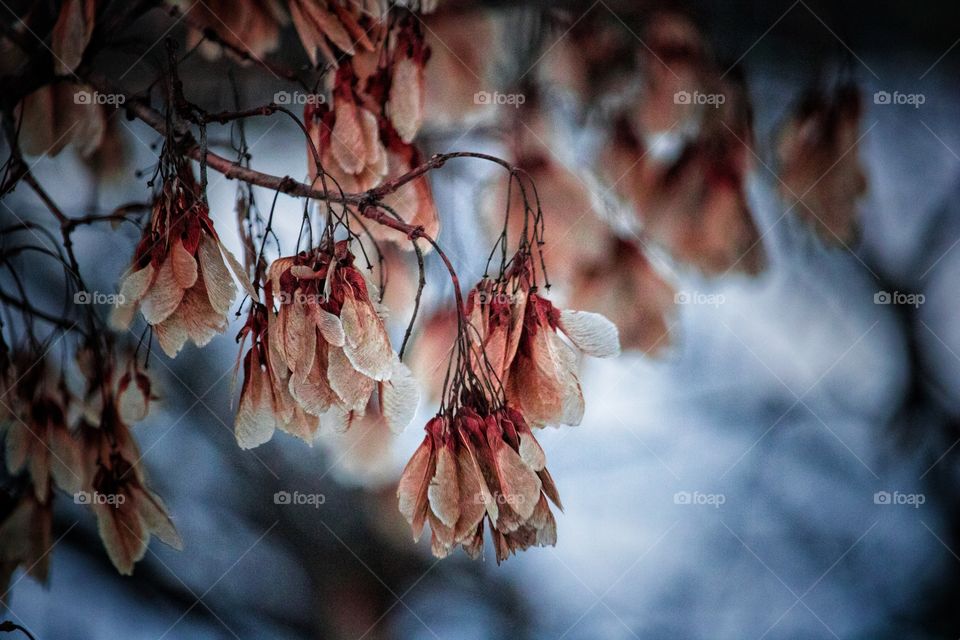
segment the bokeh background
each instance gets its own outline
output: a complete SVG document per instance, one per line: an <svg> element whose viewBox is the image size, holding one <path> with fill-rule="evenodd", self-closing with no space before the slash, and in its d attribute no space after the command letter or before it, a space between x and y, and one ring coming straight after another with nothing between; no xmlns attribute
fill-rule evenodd
<svg viewBox="0 0 960 640"><path fill-rule="evenodd" d="M748 200L770 263L761 276L709 278L668 260L651 260L670 285L704 304L671 304L669 346L655 358L631 351L614 360L582 362L587 412L582 426L544 431L541 439L564 502L556 548L532 549L497 566L489 548L482 562L458 554L437 562L425 541L415 545L396 508L395 481L434 407L424 401L418 420L383 451L376 473L357 473L337 435L325 434L314 448L281 434L253 451L239 451L232 433L237 324L203 351L189 346L175 361L158 354L151 364L163 400L136 432L155 491L165 499L186 546L181 553L154 543L132 577L118 576L104 553L90 512L63 499L56 509L52 573L47 586L16 574L8 605L39 638L344 638L447 638L934 639L960 635L960 521L957 516L960 396L960 248L960 84L960 14L946 3L709 2L686 8L704 31L718 59L742 67L752 101L759 158L768 160L773 133L803 90L838 75L856 81L864 97L860 152L870 187L858 206L863 237L848 248L825 245L776 195L776 179L761 160L749 175ZM660 5L600 0L574 3L445 3L429 24L453 19L482 43L480 58L463 59L450 27L427 29L441 73L457 67L475 91L509 91L525 75L538 79L555 159L586 179L600 156L595 129L573 115L564 87L549 85L551 58L571 53L564 40L579 20L603 20L635 26ZM126 172L93 181L90 167L68 151L55 158L34 158L33 171L71 216L144 199L146 177L132 174L155 163L159 136L118 113L114 119ZM462 159L430 175L443 226L440 238L467 284L479 277L493 239L480 211L494 170ZM195 56L182 65L188 95L210 110L232 108L228 69L237 75L242 98L256 105L291 87L253 68ZM437 113L418 140L426 153L463 150L509 153L511 126L502 111L478 111L466 122ZM159 11L142 19L123 50L102 63L127 87L150 82L165 54L156 41L166 33L184 41L183 25ZM307 166L300 132L285 118L250 121L246 131L257 168L276 175L303 176ZM130 225L110 232L78 232L78 251L90 282L112 292L137 239ZM240 246L232 226L236 184L212 173L209 188L211 210L229 247ZM43 218L40 203L22 189L5 199L0 215ZM427 311L437 310L451 292L434 260L428 264ZM59 274L39 267L28 284L39 300L58 300ZM283 232L296 234L301 204L281 197L276 208ZM876 91L923 94L921 106L876 104ZM318 506L275 504L278 490L323 495ZM922 305L876 304L879 292L923 294ZM400 338L409 310L400 310L391 329ZM226 144L230 129L212 136L213 144ZM596 218L584 215L584 238ZM257 190L261 208L273 195Z"/></svg>

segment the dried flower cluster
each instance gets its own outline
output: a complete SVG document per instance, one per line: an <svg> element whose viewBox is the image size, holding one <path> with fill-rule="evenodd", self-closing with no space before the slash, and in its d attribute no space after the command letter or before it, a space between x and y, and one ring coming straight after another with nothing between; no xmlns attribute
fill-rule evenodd
<svg viewBox="0 0 960 640"><path fill-rule="evenodd" d="M6 578L20 564L42 580L46 577L52 522L51 507L57 488L71 496L74 502L90 506L97 517L99 532L111 561L122 574L132 574L134 564L145 554L151 535L178 549L183 545L162 501L148 488L138 449L128 425L145 416L154 397L149 376L130 359L124 373L118 377L112 371L112 354L93 343L77 352L77 370L83 383L77 393L71 390L64 371L57 373L41 354L21 352L4 361L3 413L0 417L7 472L16 475L25 470L24 482L28 487L0 524L0 559Z"/></svg>
<svg viewBox="0 0 960 640"><path fill-rule="evenodd" d="M324 101L307 102L303 115L310 135L307 155L310 175L314 184L331 179L333 191L356 192L367 191L406 174L422 163L421 154L412 143L422 124L424 109L424 68L431 52L425 44L419 20L407 13L391 30L374 30L376 46L373 53L359 53L339 63L333 78L331 106ZM406 223L423 227L427 235L435 237L439 228L439 221L431 192L425 180L417 180L383 196L383 205L393 211ZM409 249L408 238L395 230L378 225L370 230L373 240L389 240Z"/></svg>
<svg viewBox="0 0 960 640"><path fill-rule="evenodd" d="M198 346L205 346L213 336L224 331L227 324L226 316L237 294L230 272L243 284L250 294L254 293L242 268L233 256L221 243L209 215L209 211L189 167L179 165L163 182L161 192L155 200L149 226L145 231L137 247L132 264L120 287L120 303L111 316L111 323L116 330L128 329L137 308L155 332L162 349L171 357L176 356L188 339Z"/></svg>
<svg viewBox="0 0 960 640"><path fill-rule="evenodd" d="M354 265L347 240L326 249L276 260L271 266L265 292L267 301L279 300L279 313L261 304L254 305L240 337L251 337L251 346L244 359L244 381L236 422L236 437L241 448L255 447L269 440L277 428L312 442L322 418L335 430L344 430L369 411L379 414L393 431L401 431L412 419L420 397L409 371L392 349L372 287Z"/></svg>
<svg viewBox="0 0 960 640"><path fill-rule="evenodd" d="M498 562L520 549L556 544L556 525L547 500L561 508L559 493L546 467L546 456L530 428L548 425L579 425L584 411L583 393L577 373L576 349L598 358L619 355L618 329L607 319L595 313L557 309L536 291L537 276L529 243L521 238L521 250L495 279L485 278L470 291L460 321L457 344L444 385L444 401L439 414L426 425L426 437L405 468L398 489L400 509L418 539L425 521L431 524L433 554L443 558L458 544L473 558L481 555L485 516L489 524Z"/></svg>

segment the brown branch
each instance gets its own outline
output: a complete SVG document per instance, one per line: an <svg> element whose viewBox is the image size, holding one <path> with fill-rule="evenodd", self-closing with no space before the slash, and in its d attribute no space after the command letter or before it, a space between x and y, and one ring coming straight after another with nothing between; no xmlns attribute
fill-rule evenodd
<svg viewBox="0 0 960 640"><path fill-rule="evenodd" d="M425 237L423 230L393 219L376 209L377 201L432 170L442 167L448 160L456 158L472 158L486 160L500 165L512 173L519 170L506 161L491 155L472 152L454 152L435 155L421 165L370 190L362 193L337 195L318 189L287 176L280 177L263 173L230 160L207 149L205 158L207 166L222 174L229 179L235 179L293 196L310 198L331 203L356 206L362 215L414 238ZM126 96L124 106L130 114L146 123L161 134L166 135L166 121L163 115L151 107L143 100L120 92L101 74L91 73L87 80L100 92ZM203 157L201 148L188 130L178 131L185 154L199 162ZM264 115L264 109L277 109L271 105L239 113L252 116ZM218 121L233 119L229 113L221 113L211 118Z"/></svg>

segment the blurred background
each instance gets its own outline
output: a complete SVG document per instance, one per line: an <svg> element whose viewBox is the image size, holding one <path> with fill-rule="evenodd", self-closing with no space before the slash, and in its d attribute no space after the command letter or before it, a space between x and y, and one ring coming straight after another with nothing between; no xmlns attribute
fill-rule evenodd
<svg viewBox="0 0 960 640"><path fill-rule="evenodd" d="M313 448L282 433L250 452L237 448L232 427L238 389L231 388L240 320L202 351L190 345L173 361L158 353L150 362L161 400L135 431L155 491L164 498L185 543L181 553L154 542L132 577L119 577L103 551L92 514L67 500L57 502L49 584L14 573L8 607L37 638L403 638L756 638L954 638L960 635L960 521L957 516L960 451L960 299L954 289L960 275L960 84L960 14L946 3L712 2L708 3L597 2L446 3L423 20L432 55L427 67L427 114L417 143L425 154L458 150L487 152L543 167L548 269L558 273L552 295L567 306L611 313L631 341L621 358L581 362L587 412L581 425L538 433L564 502L556 547L531 549L498 566L489 547L483 561L432 558L427 540L414 544L396 506L395 482L437 406L426 390L417 420L400 436L324 434ZM765 269L754 274L732 267L708 273L623 221L624 200L608 170L610 114L623 106L650 52L648 24L665 11L696 24L718 67L741 78L752 109L753 151L743 187L756 251L763 249ZM818 231L781 195L776 137L808 89L842 83L858 86L861 104L854 149L867 183L854 208L859 232L849 236ZM30 158L31 169L69 216L104 210L147 198L145 171L157 161L159 135L118 111L109 119L116 143L97 167L68 149L56 157ZM494 166L458 159L429 175L442 225L439 238L468 287L479 278L498 231L504 193ZM181 64L187 96L211 111L234 108L228 71L236 76L242 105L260 105L295 87L255 66L195 54ZM144 15L116 50L96 61L116 82L134 92L151 83L166 55L157 40L171 34L185 47L188 23L157 9ZM299 129L288 119L264 118L245 125L255 168L274 175L304 176L307 156ZM114 292L139 235L129 224L112 231L84 229L77 233L77 252L91 286ZM443 332L443 312L452 292L434 255L429 257L425 305L410 356L423 379L437 361L427 344ZM395 341L403 336L416 277L409 255L397 251L387 296ZM208 189L212 215L226 244L237 251L236 183L212 172ZM42 220L46 212L33 194L20 188L3 200L0 216ZM58 270L41 266L30 275L37 305L62 298ZM281 196L275 209L279 235L296 236L303 203ZM294 66L307 64L289 27L271 58ZM274 495L281 491L319 496L312 504L277 504ZM229 149L231 127L210 130L211 145ZM620 242L642 252L642 266L617 253ZM710 231L723 239L735 231L723 219ZM631 56L603 60L609 48L634 51ZM274 194L256 188L257 202L266 209ZM524 95L523 105L481 97ZM632 272L655 283L622 283Z"/></svg>

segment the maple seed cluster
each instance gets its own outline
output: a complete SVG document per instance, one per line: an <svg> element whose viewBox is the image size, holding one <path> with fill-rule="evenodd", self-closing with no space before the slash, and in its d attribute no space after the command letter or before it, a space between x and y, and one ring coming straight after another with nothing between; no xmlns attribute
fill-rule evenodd
<svg viewBox="0 0 960 640"><path fill-rule="evenodd" d="M445 385L445 401L439 413L425 426L426 437L403 471L398 489L399 507L418 540L425 522L431 526L433 554L443 558L458 544L474 559L481 554L485 522L489 524L498 563L520 549L556 544L556 524L548 502L562 508L556 485L546 467L546 457L531 428L553 424L579 425L584 411L583 395L576 371L576 353L560 334L589 356L610 357L620 353L617 327L597 313L558 310L537 292L532 256L522 250L497 280L485 278L469 293L451 365L454 372Z"/></svg>
<svg viewBox="0 0 960 640"><path fill-rule="evenodd" d="M372 286L355 266L348 240L339 242L325 250L317 250L306 255L279 258L271 265L265 291L266 304L253 304L240 340L251 339L251 346L244 358L244 380L236 423L236 436L241 448L251 448L268 441L277 427L311 443L318 430L321 416L334 430L345 431L355 419L365 416L368 410L381 414L392 431L400 431L412 420L420 395L409 371L392 349L381 315L385 313L371 294ZM280 300L278 313L272 310L273 299Z"/></svg>
<svg viewBox="0 0 960 640"><path fill-rule="evenodd" d="M160 192L154 201L150 223L137 246L132 264L120 285L122 303L115 308L111 317L111 325L118 330L128 329L138 308L156 335L162 349L171 357L175 357L188 339L198 346L205 346L212 337L226 329L227 316L237 294L231 274L253 295L252 289L242 267L220 241L189 166L177 164L177 168L164 181Z"/></svg>

